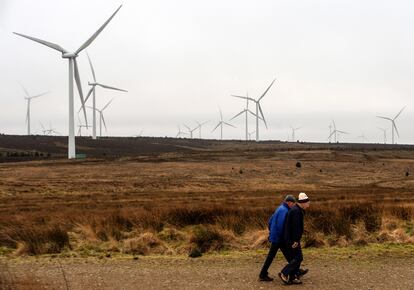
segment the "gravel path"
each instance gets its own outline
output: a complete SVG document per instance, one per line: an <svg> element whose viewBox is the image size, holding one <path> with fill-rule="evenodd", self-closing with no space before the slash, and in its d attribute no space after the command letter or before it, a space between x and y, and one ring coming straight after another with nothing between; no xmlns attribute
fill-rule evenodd
<svg viewBox="0 0 414 290"><path fill-rule="evenodd" d="M263 255L256 254L252 256L229 257L217 256L208 256L196 259L171 257L140 257L136 260L123 258L95 260L91 259L52 259L0 260L3 264L7 263L9 272L14 274L14 282L16 286L23 286L16 281L31 281L38 281L43 284L45 289L67 289L63 273L64 272L69 289L284 289L288 288L320 289L414 289L414 254L403 257L384 256L359 259L355 256L338 258L326 256L315 256L308 258L303 265L311 270L303 279L303 285L284 286L277 278L272 282L257 282L257 275L264 259ZM271 276L277 277L277 273L283 264L279 256L270 269ZM38 287L34 286L24 289L34 289Z"/></svg>

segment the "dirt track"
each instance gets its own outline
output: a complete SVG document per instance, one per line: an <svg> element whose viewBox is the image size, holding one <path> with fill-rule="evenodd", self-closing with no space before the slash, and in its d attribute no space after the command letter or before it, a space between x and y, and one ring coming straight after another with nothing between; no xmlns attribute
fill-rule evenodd
<svg viewBox="0 0 414 290"><path fill-rule="evenodd" d="M311 270L303 279L303 285L284 286L278 279L266 283L257 281L257 275L264 258L264 254L245 255L236 257L208 256L197 259L193 259L182 257L140 257L136 260L131 259L73 260L61 260L61 264L67 279L69 289L287 289L285 287L307 289L414 289L414 279L414 256L410 253L397 256L384 253L377 255L342 254L339 258L334 255L320 255L314 253L305 258L304 266ZM30 277L34 276L42 282L46 289L66 289L65 282L57 259L48 260L42 259L37 261L31 260L8 262L10 272L14 273L17 278ZM275 276L283 264L279 255L270 270L271 276Z"/></svg>

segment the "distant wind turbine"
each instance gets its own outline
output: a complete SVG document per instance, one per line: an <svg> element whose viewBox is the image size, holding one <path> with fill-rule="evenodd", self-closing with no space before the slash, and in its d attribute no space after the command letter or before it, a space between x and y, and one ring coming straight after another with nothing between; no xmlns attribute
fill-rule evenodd
<svg viewBox="0 0 414 290"><path fill-rule="evenodd" d="M399 137L399 133L395 123L395 121L400 115L405 108L404 106L395 117L391 119L392 118L387 117L379 116L376 117L387 120L391 122L392 136L392 144L395 144L394 139L394 129L397 134L398 138Z"/></svg>
<svg viewBox="0 0 414 290"><path fill-rule="evenodd" d="M102 122L105 128L105 131L107 131L107 128L103 113L104 110L110 105L113 100L112 98L102 109L95 109L100 115L100 121L99 132L99 136L102 137ZM86 106L89 108L93 110L94 110L94 108L90 106Z"/></svg>
<svg viewBox="0 0 414 290"><path fill-rule="evenodd" d="M178 126L178 132L176 136L176 138L182 138L183 136L186 137L184 136L189 134L187 133L183 131L182 131L180 126Z"/></svg>
<svg viewBox="0 0 414 290"><path fill-rule="evenodd" d="M198 126L197 126L192 129L188 126L185 124L184 125L187 129L190 135L190 138L193 138L193 132L199 128Z"/></svg>
<svg viewBox="0 0 414 290"><path fill-rule="evenodd" d="M117 90L117 91L128 92L125 90L106 85L97 82L95 72L90 58L88 53L86 53L88 58L89 63L92 73L93 78L94 82L88 82L88 85L91 86L91 87L85 99L85 104L93 92L92 103L92 107L94 108L93 113L93 118L92 127L93 133L91 138L96 139L96 90L96 86L99 86L106 89Z"/></svg>
<svg viewBox="0 0 414 290"><path fill-rule="evenodd" d="M361 134L363 135L357 136L357 138L362 140L363 144L364 143L368 142L368 138L364 135L366 134Z"/></svg>
<svg viewBox="0 0 414 290"><path fill-rule="evenodd" d="M229 121L231 121L239 116L243 114L245 114L245 140L248 141L249 139L248 122L248 115L249 113L255 117L258 116L250 110L248 104L249 106L249 98L247 93L247 97L241 97L245 99L246 99L246 108L231 118ZM259 118L261 119L260 116ZM238 97L240 97L239 95Z"/></svg>
<svg viewBox="0 0 414 290"><path fill-rule="evenodd" d="M387 129L383 128L379 128L379 127L377 128L383 132L383 141L385 145L387 142L387 133L386 135Z"/></svg>
<svg viewBox="0 0 414 290"><path fill-rule="evenodd" d="M216 126L212 131L213 133L220 125L220 140L223 140L223 125L232 126L230 127L236 128L235 126L231 124L224 121L223 122L223 117L221 109L219 110L220 112L220 120L218 124Z"/></svg>
<svg viewBox="0 0 414 290"><path fill-rule="evenodd" d="M292 133L292 141L295 142L296 142L295 135L296 131L300 130L302 127L298 127L294 128L295 127L290 126Z"/></svg>
<svg viewBox="0 0 414 290"><path fill-rule="evenodd" d="M26 115L27 129L27 135L31 135L31 123L30 119L31 115L30 116L31 101L32 99L40 97L48 93L49 92L46 92L36 95L31 96L23 85L20 84L26 96L24 97L27 101L27 111Z"/></svg>
<svg viewBox="0 0 414 290"><path fill-rule="evenodd" d="M78 66L76 59L79 53L91 44L95 39L112 19L122 6L122 4L99 29L83 44L74 52L70 52L63 48L59 45L43 40L37 38L14 32L13 33L44 45L58 51L62 53L62 58L68 59L69 65L69 119L68 154L68 159L76 158L75 136L74 111L73 79L75 79L79 94L83 110L86 125L88 125L87 120L85 105L79 73Z"/></svg>
<svg viewBox="0 0 414 290"><path fill-rule="evenodd" d="M201 130L202 126L208 123L210 121L206 121L202 123L201 123L197 121L195 122L198 124L197 128L199 131L199 139L203 138L202 137Z"/></svg>
<svg viewBox="0 0 414 290"><path fill-rule="evenodd" d="M249 137L249 140L253 139L250 137L254 134L255 134L256 131L253 131L248 133Z"/></svg>
<svg viewBox="0 0 414 290"><path fill-rule="evenodd" d="M261 121L262 119L267 129L267 124L261 107L260 102L267 93L273 84L276 80L275 78L264 92L257 100L252 98L248 97L233 95L231 96L235 97L249 100L255 103L256 105L256 114L255 112L256 118L256 141L259 141L259 113L260 111ZM246 140L247 138L247 132L246 134Z"/></svg>
<svg viewBox="0 0 414 290"><path fill-rule="evenodd" d="M349 134L348 132L342 131L337 129L336 126L335 122L336 121L332 120L332 124L334 129L331 133L328 138L329 140L333 135L334 137L335 143L339 142L338 141L338 133L341 134Z"/></svg>

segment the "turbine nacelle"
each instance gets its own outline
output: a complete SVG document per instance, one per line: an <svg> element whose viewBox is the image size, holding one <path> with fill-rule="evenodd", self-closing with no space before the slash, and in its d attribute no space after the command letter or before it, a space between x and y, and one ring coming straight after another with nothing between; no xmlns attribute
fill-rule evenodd
<svg viewBox="0 0 414 290"><path fill-rule="evenodd" d="M62 58L73 59L77 57L79 56L75 53L69 53L67 52L63 53L62 51Z"/></svg>

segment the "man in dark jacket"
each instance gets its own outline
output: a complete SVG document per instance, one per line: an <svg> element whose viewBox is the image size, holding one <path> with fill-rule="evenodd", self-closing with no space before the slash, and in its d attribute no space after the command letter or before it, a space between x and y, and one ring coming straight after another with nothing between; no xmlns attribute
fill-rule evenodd
<svg viewBox="0 0 414 290"><path fill-rule="evenodd" d="M276 255L279 248L280 248L287 261L289 262L288 258L287 253L283 244L283 231L285 220L289 210L295 203L295 198L291 195L287 195L284 200L284 201L275 211L269 220L268 226L269 232L269 240L271 243L270 249L259 276L259 281L273 281L273 278L268 276L268 270Z"/></svg>
<svg viewBox="0 0 414 290"><path fill-rule="evenodd" d="M302 237L304 230L304 210L308 208L310 204L308 196L304 193L300 193L298 199L297 204L291 208L287 215L285 224L284 229L284 241L286 245L286 249L288 250L289 262L282 270L279 274L280 279L286 284L300 284L302 283L297 275L303 258L300 241Z"/></svg>

